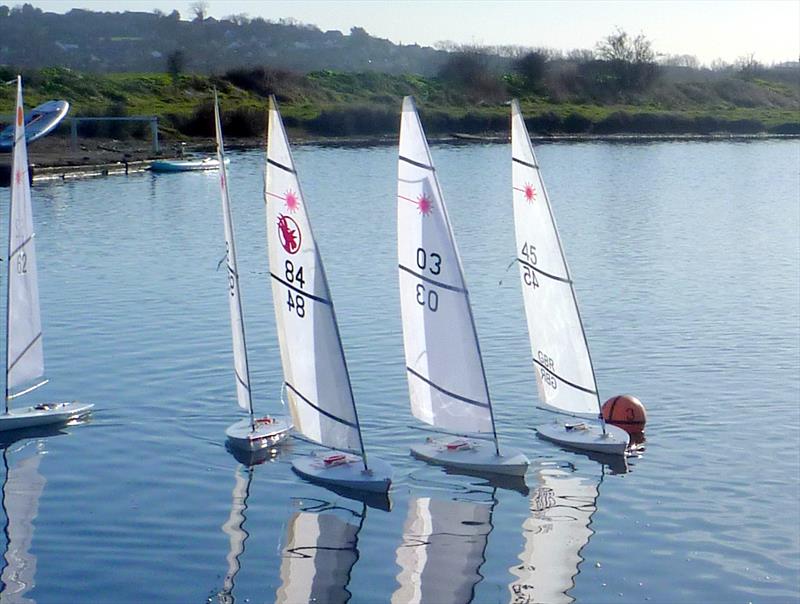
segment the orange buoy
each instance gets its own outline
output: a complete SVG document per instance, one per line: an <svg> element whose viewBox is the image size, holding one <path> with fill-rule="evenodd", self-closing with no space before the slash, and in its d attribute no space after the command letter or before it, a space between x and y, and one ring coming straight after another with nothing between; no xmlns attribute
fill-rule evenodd
<svg viewBox="0 0 800 604"><path fill-rule="evenodd" d="M631 395L620 395L607 400L602 407L602 414L605 421L611 424L619 427L630 434L637 434L643 432L646 422L646 414L644 406L637 398Z"/></svg>

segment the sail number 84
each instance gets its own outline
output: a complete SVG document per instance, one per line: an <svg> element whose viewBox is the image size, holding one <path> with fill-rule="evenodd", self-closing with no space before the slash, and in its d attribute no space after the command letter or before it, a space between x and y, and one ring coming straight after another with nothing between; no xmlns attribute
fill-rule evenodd
<svg viewBox="0 0 800 604"><path fill-rule="evenodd" d="M285 262L285 272L284 276L287 283L296 284L301 290L304 286L305 282L303 275L303 268L301 265L296 271L292 261L287 259ZM298 317L305 318L305 297L299 293L294 294L292 288L288 288L287 291L288 296L287 303L290 312L294 311Z"/></svg>

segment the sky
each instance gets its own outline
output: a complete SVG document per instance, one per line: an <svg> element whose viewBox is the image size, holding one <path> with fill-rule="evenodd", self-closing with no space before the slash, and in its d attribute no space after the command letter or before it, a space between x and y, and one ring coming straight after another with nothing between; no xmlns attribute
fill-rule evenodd
<svg viewBox="0 0 800 604"><path fill-rule="evenodd" d="M208 15L220 19L234 13L274 20L290 17L326 30L340 30L346 33L354 26L363 27L369 34L399 43L432 46L441 41L486 45L515 45L550 48L563 51L594 48L596 43L619 28L632 35L645 34L656 52L668 55L694 55L702 64L710 65L717 59L731 64L741 57L753 55L757 61L766 64L798 60L800 56L800 0L629 0L625 1L585 0L471 0L207 0ZM156 8L167 13L178 10L184 20L193 17L190 0L27 0L33 5L45 11L64 13L75 7L103 11L151 11ZM0 0L11 7L19 2Z"/></svg>

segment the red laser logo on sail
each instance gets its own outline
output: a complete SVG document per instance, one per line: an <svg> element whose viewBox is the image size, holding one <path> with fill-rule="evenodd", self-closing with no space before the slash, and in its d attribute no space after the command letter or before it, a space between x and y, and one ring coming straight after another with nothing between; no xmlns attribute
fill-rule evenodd
<svg viewBox="0 0 800 604"><path fill-rule="evenodd" d="M284 215L279 215L277 223L278 229L279 241L286 252L290 254L295 254L300 248L302 239L300 230L296 222L291 217Z"/></svg>
<svg viewBox="0 0 800 604"><path fill-rule="evenodd" d="M418 208L420 213L424 215L427 215L431 213L433 206L432 202L425 194L421 194L417 201Z"/></svg>
<svg viewBox="0 0 800 604"><path fill-rule="evenodd" d="M524 194L526 199L528 203L532 203L535 201L536 193L534 186L529 183L526 183L524 189Z"/></svg>
<svg viewBox="0 0 800 604"><path fill-rule="evenodd" d="M293 213L299 209L300 203L297 195L294 191L290 190L285 193L285 200L286 206L289 211Z"/></svg>

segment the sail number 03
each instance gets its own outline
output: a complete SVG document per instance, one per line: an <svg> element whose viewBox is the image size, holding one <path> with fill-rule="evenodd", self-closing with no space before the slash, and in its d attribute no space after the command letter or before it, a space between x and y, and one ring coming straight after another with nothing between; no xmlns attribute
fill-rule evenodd
<svg viewBox="0 0 800 604"><path fill-rule="evenodd" d="M305 297L300 293L294 294L292 288L287 288L287 305L290 312L294 311L299 318L305 318ZM285 279L287 283L298 285L301 290L304 286L305 282L303 275L303 267L301 266L296 270L292 261L287 259L285 262Z"/></svg>
<svg viewBox="0 0 800 604"><path fill-rule="evenodd" d="M441 264L442 260L440 255L434 252L428 253L425 249L421 247L417 249L416 258L417 267L422 271L427 271L434 275L439 275L441 272ZM422 283L418 283L416 287L416 300L421 306L429 308L433 312L438 311L439 302L439 298L437 290L426 286Z"/></svg>

